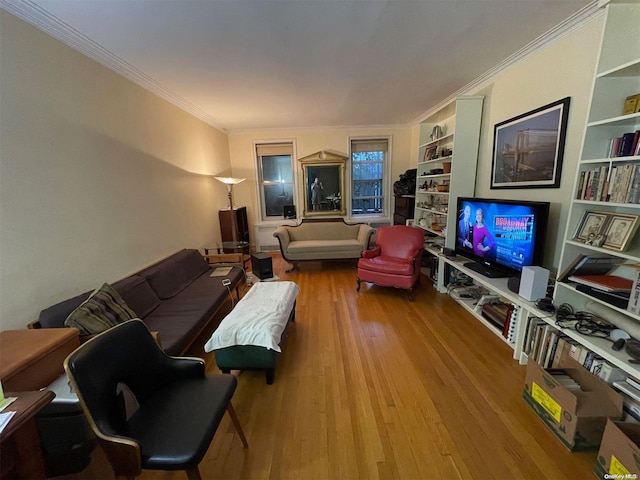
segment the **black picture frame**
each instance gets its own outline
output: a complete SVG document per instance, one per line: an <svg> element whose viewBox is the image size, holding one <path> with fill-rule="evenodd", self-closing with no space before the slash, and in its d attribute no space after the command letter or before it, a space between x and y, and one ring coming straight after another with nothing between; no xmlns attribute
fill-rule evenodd
<svg viewBox="0 0 640 480"><path fill-rule="evenodd" d="M494 130L491 182L490 189L541 188L559 188L560 185L570 102L570 96L496 124Z"/></svg>

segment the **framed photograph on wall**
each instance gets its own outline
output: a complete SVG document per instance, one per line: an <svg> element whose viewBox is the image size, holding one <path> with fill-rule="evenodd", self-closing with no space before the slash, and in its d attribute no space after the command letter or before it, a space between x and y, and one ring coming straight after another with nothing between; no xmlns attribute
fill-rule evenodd
<svg viewBox="0 0 640 480"><path fill-rule="evenodd" d="M602 247L618 251L625 251L628 247L638 227L638 215L623 214L618 213L614 214L611 214L604 233L605 237Z"/></svg>
<svg viewBox="0 0 640 480"><path fill-rule="evenodd" d="M494 126L494 137L491 182L490 189L525 188L559 188L560 183L570 100L570 96L499 123Z"/></svg>
<svg viewBox="0 0 640 480"><path fill-rule="evenodd" d="M607 226L608 214L607 212L601 212L585 211L579 224L573 239L588 244L593 245L593 243L599 235L603 235ZM601 237L597 240L601 241Z"/></svg>

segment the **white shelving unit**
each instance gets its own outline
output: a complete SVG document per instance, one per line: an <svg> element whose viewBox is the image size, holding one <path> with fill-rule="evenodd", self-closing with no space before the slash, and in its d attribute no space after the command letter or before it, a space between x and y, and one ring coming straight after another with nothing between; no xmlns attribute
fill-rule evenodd
<svg viewBox="0 0 640 480"><path fill-rule="evenodd" d="M505 338L500 330L475 310L477 299L460 299L456 301L514 350L513 358L525 365L527 359L523 351L526 332L526 321L530 316L543 317L548 317L550 313L539 310L534 303L526 300L522 297L508 289L508 278L488 278L464 266L468 259L461 257L455 257L451 258L439 255L443 263L458 270L473 279L475 283L485 288L489 293L500 296L503 300L516 306L516 313L512 321L515 325L513 337L511 343Z"/></svg>
<svg viewBox="0 0 640 480"><path fill-rule="evenodd" d="M640 24L640 2L614 2L602 1L600 6L606 6L606 20L597 69L593 83L591 103L573 192L574 199L571 203L559 268L562 272L579 254L596 255L609 255L622 258L627 263L640 264L640 235L636 234L627 250L623 252L587 245L573 238L585 211L594 211L640 215L640 205L636 204L578 199L581 173L606 165L610 171L613 166L640 163L640 156L608 158L608 147L611 139L640 129L640 114L621 115L626 97L640 92L640 36L637 29ZM629 363L630 356L623 350L615 353L611 348L611 342L605 339L584 336L571 329L562 329L564 333L616 366L635 376L640 376L640 370L637 365ZM572 306L574 311L588 310L588 302L604 305L625 318L640 324L640 317L577 290L573 284L557 282L554 294L554 304L559 305L566 303ZM620 273L624 275L624 267Z"/></svg>
<svg viewBox="0 0 640 480"><path fill-rule="evenodd" d="M455 225L457 220L456 201L459 196L473 196L475 189L475 179L482 112L484 96L461 96L428 117L420 124L415 201L415 225L423 229L438 240L440 245L450 248L455 247L455 232L447 236L447 225ZM437 287L442 292L444 288L443 280L444 275L438 275ZM449 173L440 172L447 163L451 165ZM427 250L432 254L439 254L442 249L435 248ZM439 127L440 135L435 138L432 137L435 127ZM439 262L438 272L444 272L444 264ZM433 159L432 151L438 156Z"/></svg>

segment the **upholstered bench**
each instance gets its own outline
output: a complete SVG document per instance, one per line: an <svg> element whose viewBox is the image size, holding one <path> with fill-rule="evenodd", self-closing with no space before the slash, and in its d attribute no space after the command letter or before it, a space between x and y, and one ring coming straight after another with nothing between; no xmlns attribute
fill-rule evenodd
<svg viewBox="0 0 640 480"><path fill-rule="evenodd" d="M265 369L267 385L274 382L276 361L281 351L280 345L286 336L287 325L295 320L295 302L300 289L294 282L286 281L277 282L260 282L255 284L222 321L204 347L206 352L214 352L216 363L223 373L228 373L232 370Z"/></svg>

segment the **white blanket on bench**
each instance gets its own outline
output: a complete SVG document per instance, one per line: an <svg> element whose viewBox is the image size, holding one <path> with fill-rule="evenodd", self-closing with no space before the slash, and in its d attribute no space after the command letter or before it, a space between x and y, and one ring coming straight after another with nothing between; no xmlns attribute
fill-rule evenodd
<svg viewBox="0 0 640 480"><path fill-rule="evenodd" d="M240 345L254 345L281 352L279 345L282 333L286 327L288 319L300 289L294 282L286 281L256 283L238 303L234 309L225 317L205 345L205 352Z"/></svg>

